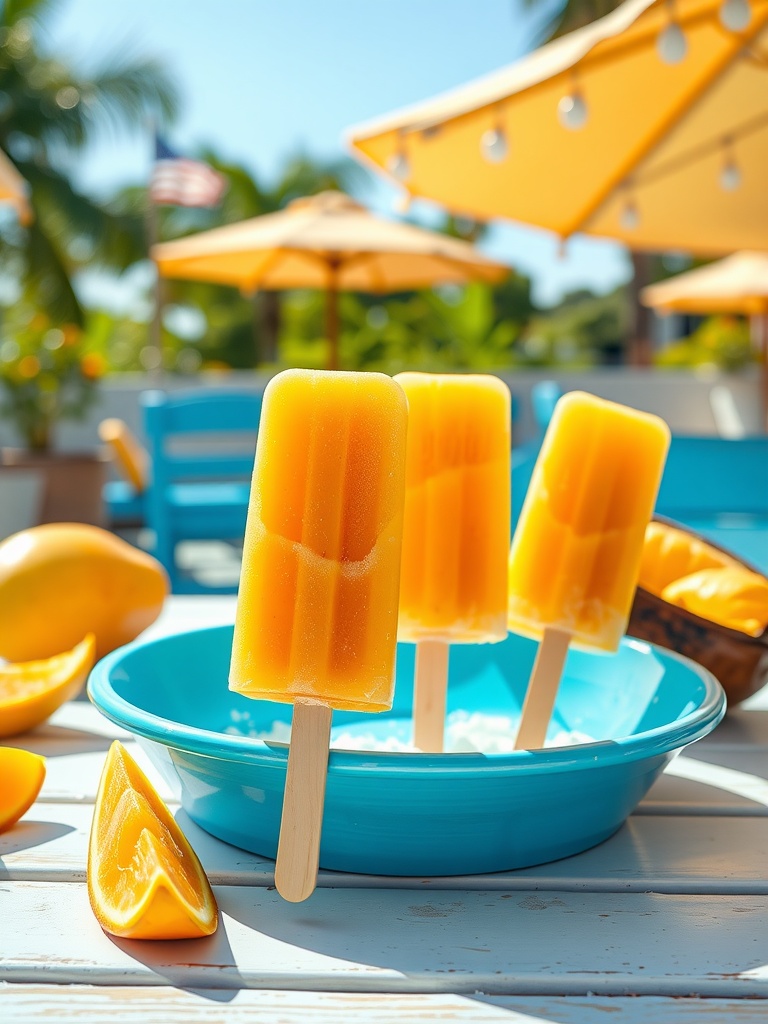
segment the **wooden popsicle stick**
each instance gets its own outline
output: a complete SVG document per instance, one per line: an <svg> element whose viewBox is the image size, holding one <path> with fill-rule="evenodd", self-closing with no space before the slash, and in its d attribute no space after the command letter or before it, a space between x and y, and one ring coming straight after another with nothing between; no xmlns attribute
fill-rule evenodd
<svg viewBox="0 0 768 1024"><path fill-rule="evenodd" d="M414 727L414 745L425 752L442 752L444 743L449 645L442 641L422 641L417 644L414 681L413 717Z"/></svg>
<svg viewBox="0 0 768 1024"><path fill-rule="evenodd" d="M332 709L327 705L308 700L297 700L294 706L284 797L275 871L275 885L281 896L290 902L300 902L311 896L316 884L328 762Z"/></svg>
<svg viewBox="0 0 768 1024"><path fill-rule="evenodd" d="M570 633L554 628L545 628L540 643L526 693L518 732L515 742L515 749L540 749L544 744L562 673L571 637Z"/></svg>

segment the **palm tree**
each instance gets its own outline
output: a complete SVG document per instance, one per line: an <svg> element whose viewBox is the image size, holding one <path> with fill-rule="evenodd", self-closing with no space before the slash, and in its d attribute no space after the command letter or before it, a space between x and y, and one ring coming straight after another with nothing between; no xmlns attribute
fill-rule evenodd
<svg viewBox="0 0 768 1024"><path fill-rule="evenodd" d="M553 8L549 3L543 4L541 0L524 0L529 9L537 9L542 13L541 42L559 37L584 26L604 16L620 6L623 0L565 0Z"/></svg>
<svg viewBox="0 0 768 1024"><path fill-rule="evenodd" d="M178 103L176 89L164 69L152 58L130 59L116 52L105 55L89 75L82 75L65 60L47 54L39 40L47 17L56 5L55 0L1 0L0 5L0 143L30 185L34 221L28 228L8 231L0 244L5 265L19 278L27 298L57 322L83 323L84 313L72 284L73 275L85 264L124 268L142 255L145 249L142 223L135 217L118 213L75 190L66 171L73 157L103 129L140 128L151 117L166 121L174 116Z"/></svg>

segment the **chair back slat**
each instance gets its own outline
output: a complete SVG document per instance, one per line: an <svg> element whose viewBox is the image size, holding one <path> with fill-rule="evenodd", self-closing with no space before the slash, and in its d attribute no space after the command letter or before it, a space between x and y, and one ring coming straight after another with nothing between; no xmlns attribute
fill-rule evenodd
<svg viewBox="0 0 768 1024"><path fill-rule="evenodd" d="M699 515L741 513L746 514L768 514L768 437L748 437L740 439L675 435L672 439L656 507L656 511L671 518L684 520L691 514Z"/></svg>
<svg viewBox="0 0 768 1024"><path fill-rule="evenodd" d="M190 540L242 541L262 400L260 391L202 390L190 394L147 391L141 395L145 431L151 452L152 472L147 494L147 524L155 534L155 554L168 571L174 593L200 589L198 584L182 576L176 562L175 548L179 541ZM227 586L224 590L234 593L236 586Z"/></svg>

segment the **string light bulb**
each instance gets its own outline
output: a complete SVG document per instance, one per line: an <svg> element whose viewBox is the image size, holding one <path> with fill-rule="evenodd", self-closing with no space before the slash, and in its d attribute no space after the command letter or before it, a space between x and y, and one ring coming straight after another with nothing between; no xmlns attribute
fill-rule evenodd
<svg viewBox="0 0 768 1024"><path fill-rule="evenodd" d="M481 138L481 151L485 159L491 163L502 163L506 158L509 151L509 146L506 134L502 126L499 123L497 126L484 132Z"/></svg>
<svg viewBox="0 0 768 1024"><path fill-rule="evenodd" d="M668 0L669 22L659 34L656 41L657 53L664 64L673 65L680 63L685 57L687 53L687 42L681 27L676 19L673 0Z"/></svg>
<svg viewBox="0 0 768 1024"><path fill-rule="evenodd" d="M410 164L404 150L401 148L387 160L387 169L398 181L403 182L407 181L411 174Z"/></svg>
<svg viewBox="0 0 768 1024"><path fill-rule="evenodd" d="M626 201L620 215L620 224L623 229L629 231L634 231L640 226L640 215L636 204L633 198L629 197Z"/></svg>
<svg viewBox="0 0 768 1024"><path fill-rule="evenodd" d="M562 97L558 104L558 118L562 126L570 130L577 131L584 127L588 119L588 107L579 88L574 88L572 92Z"/></svg>
<svg viewBox="0 0 768 1024"><path fill-rule="evenodd" d="M722 140L723 150L723 161L720 172L719 178L719 182L722 189L727 192L732 192L737 190L740 186L742 182L742 173L733 153L731 137L726 137Z"/></svg>
<svg viewBox="0 0 768 1024"><path fill-rule="evenodd" d="M732 192L738 190L742 182L742 171L732 157L728 157L723 165L720 174L719 180L721 188L727 192Z"/></svg>
<svg viewBox="0 0 768 1024"><path fill-rule="evenodd" d="M719 18L722 25L728 30L732 32L740 32L745 30L750 23L752 15L751 7L748 0L725 0L719 11Z"/></svg>

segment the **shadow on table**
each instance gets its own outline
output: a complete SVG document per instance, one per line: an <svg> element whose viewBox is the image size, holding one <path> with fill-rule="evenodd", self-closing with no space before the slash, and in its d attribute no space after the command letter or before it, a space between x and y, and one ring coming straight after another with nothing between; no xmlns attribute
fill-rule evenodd
<svg viewBox="0 0 768 1024"><path fill-rule="evenodd" d="M127 956L147 967L165 982L182 991L192 993L214 1002L229 1003L237 997L239 991L248 987L238 969L221 913L217 930L211 937L199 939L158 941L132 940L105 935ZM216 973L215 988L200 987L201 979Z"/></svg>
<svg viewBox="0 0 768 1024"><path fill-rule="evenodd" d="M81 730L47 724L44 724L29 732L2 739L2 745L21 748L48 758L58 756L107 751L113 742L112 738Z"/></svg>
<svg viewBox="0 0 768 1024"><path fill-rule="evenodd" d="M48 822L25 819L15 824L10 830L0 835L0 879L6 879L12 876L3 863L3 857L29 849L41 846L60 838L74 831L75 827L56 822Z"/></svg>

